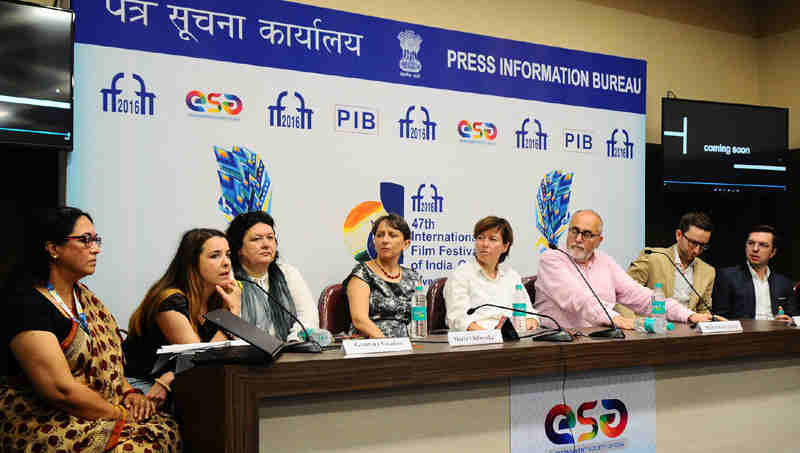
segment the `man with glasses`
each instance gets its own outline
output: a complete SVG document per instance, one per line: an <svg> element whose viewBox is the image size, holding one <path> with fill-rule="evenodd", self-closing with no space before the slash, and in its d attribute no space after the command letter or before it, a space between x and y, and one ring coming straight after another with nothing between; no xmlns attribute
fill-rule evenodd
<svg viewBox="0 0 800 453"><path fill-rule="evenodd" d="M758 225L751 228L745 243L746 262L739 265L721 269L718 274L714 288L714 308L717 313L730 319L753 319L786 321L791 322L790 316L800 315L798 308L798 301L791 280L785 276L771 271L768 264L777 252L778 237L774 228L768 225Z"/></svg>
<svg viewBox="0 0 800 453"><path fill-rule="evenodd" d="M709 248L713 225L709 216L701 212L688 212L681 217L679 227L675 232L676 243L668 248L645 248L628 269L628 273L636 282L653 289L656 283L661 283L665 296L673 298L691 310L703 313L710 312L716 270L698 257ZM633 313L621 306L618 311L627 317L633 317ZM690 282L702 297L701 301L686 281ZM676 269L668 258L671 258L680 270ZM644 252L650 250L649 254Z"/></svg>
<svg viewBox="0 0 800 453"><path fill-rule="evenodd" d="M601 217L593 210L579 210L572 215L567 236L567 251L549 250L541 255L536 284L536 308L539 312L553 317L564 327L585 327L609 325L608 317L578 273L578 269L588 281L610 314L616 327L634 330L634 320L620 315L612 310L617 303L626 306L635 312L645 314L650 312L653 291L636 282L608 255L596 249L603 240L603 223ZM693 323L711 320L711 315L696 313L669 297L666 301L666 317L672 321ZM571 261L577 262L577 268Z"/></svg>

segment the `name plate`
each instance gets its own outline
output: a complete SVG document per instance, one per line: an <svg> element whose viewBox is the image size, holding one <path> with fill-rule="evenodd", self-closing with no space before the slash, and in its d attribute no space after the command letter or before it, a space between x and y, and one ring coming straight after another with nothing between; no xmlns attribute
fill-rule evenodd
<svg viewBox="0 0 800 453"><path fill-rule="evenodd" d="M451 346L464 346L503 343L502 332L498 329L494 329L492 330L466 331L464 332L448 332L448 341Z"/></svg>
<svg viewBox="0 0 800 453"><path fill-rule="evenodd" d="M412 346L408 337L403 338L386 338L372 339L350 340L342 340L345 355L360 354L368 354L389 352L412 351Z"/></svg>
<svg viewBox="0 0 800 453"><path fill-rule="evenodd" d="M800 316L793 316L792 318L793 322L793 326L795 327L800 326Z"/></svg>
<svg viewBox="0 0 800 453"><path fill-rule="evenodd" d="M740 321L736 320L737 321L727 321L705 322L701 322L697 324L699 332L704 334L711 333L718 333L741 332L743 331Z"/></svg>

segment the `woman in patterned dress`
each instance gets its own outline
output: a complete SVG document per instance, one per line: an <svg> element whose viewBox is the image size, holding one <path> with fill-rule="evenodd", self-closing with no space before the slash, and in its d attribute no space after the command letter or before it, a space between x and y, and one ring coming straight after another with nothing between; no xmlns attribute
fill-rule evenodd
<svg viewBox="0 0 800 453"><path fill-rule="evenodd" d="M100 452L109 451L142 452L178 452L183 448L177 425L172 418L155 410L154 404L130 386L123 374L123 356L116 322L97 297L78 280L94 273L101 242L89 215L77 209L66 207L46 210L32 219L33 227L27 229L24 263L6 284L3 297L5 315L0 322L1 351L0 360L0 452Z"/></svg>
<svg viewBox="0 0 800 453"><path fill-rule="evenodd" d="M408 337L408 325L411 321L411 308L416 286L421 283L420 276L413 270L399 264L400 257L410 244L410 228L403 218L395 214L390 214L376 220L371 231L377 255L375 259L357 264L343 283L345 287L349 303L352 322L351 333L364 335L371 338L396 337Z"/></svg>

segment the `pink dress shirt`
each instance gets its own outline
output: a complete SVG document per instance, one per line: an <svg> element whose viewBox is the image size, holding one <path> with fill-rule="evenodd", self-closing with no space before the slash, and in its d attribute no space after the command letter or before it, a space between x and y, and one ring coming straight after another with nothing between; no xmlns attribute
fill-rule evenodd
<svg viewBox="0 0 800 453"><path fill-rule="evenodd" d="M539 312L553 317L565 328L604 326L610 325L607 317L567 256L559 251L547 250L541 255L537 279L535 284L536 294L534 306ZM586 265L578 264L581 271L602 301L612 318L618 315L613 309L615 303L623 304L639 314L650 314L652 290L641 285L632 279L610 256L596 249L592 258ZM693 312L670 297L666 299L666 312L668 320L686 322ZM543 319L544 324L551 325L550 321Z"/></svg>

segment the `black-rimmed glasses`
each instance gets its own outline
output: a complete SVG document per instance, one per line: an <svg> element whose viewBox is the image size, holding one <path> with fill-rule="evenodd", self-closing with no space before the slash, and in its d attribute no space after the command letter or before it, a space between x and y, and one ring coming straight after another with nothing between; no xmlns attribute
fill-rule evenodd
<svg viewBox="0 0 800 453"><path fill-rule="evenodd" d="M87 248L91 248L92 244L95 243L97 244L98 248L102 246L102 238L98 235L92 236L88 233L82 235L68 236L64 239L72 239L76 240L80 242Z"/></svg>
<svg viewBox="0 0 800 453"><path fill-rule="evenodd" d="M582 231L576 227L568 229L568 232L571 236L576 237L579 235L581 236L583 240L587 241L596 237L601 236L601 234L596 234L589 230L584 230Z"/></svg>

